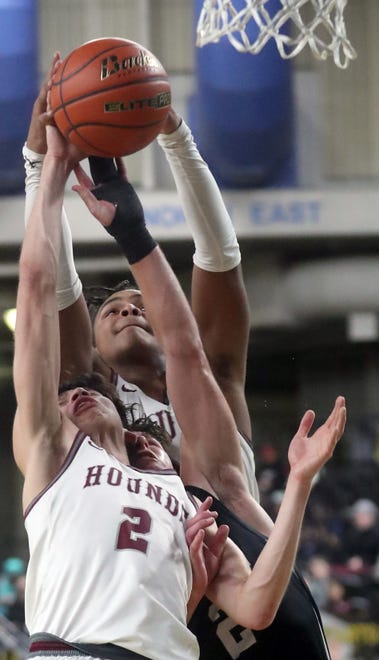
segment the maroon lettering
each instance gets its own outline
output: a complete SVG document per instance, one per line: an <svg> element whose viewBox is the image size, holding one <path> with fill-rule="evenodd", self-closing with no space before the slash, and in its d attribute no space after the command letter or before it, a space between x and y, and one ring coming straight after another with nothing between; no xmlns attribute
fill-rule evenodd
<svg viewBox="0 0 379 660"><path fill-rule="evenodd" d="M179 502L176 497L169 493L168 492L168 496L165 508L174 516L178 516L179 506Z"/></svg>
<svg viewBox="0 0 379 660"><path fill-rule="evenodd" d="M180 521L184 523L189 516L189 513L183 505L182 506L180 518Z"/></svg>
<svg viewBox="0 0 379 660"><path fill-rule="evenodd" d="M87 468L87 472L83 488L98 486L102 484L117 487L121 486L131 493L145 497L165 508L172 516L178 518L182 524L188 519L189 513L185 507L181 499L161 486L150 482L142 478L127 477L121 469L114 467L109 467L102 465L95 465ZM107 467L107 472L104 471Z"/></svg>
<svg viewBox="0 0 379 660"><path fill-rule="evenodd" d="M166 410L161 410L156 413L149 416L153 420L158 422L158 423L169 435L172 439L176 436L176 432L175 427L173 416L171 415L170 411Z"/></svg>
<svg viewBox="0 0 379 660"><path fill-rule="evenodd" d="M121 482L122 478L122 471L118 469L113 467L108 471L107 483L113 486L119 486Z"/></svg>
<svg viewBox="0 0 379 660"><path fill-rule="evenodd" d="M128 491L134 493L138 494L140 493L141 479L129 478L128 477L126 487Z"/></svg>
<svg viewBox="0 0 379 660"><path fill-rule="evenodd" d="M161 503L162 488L159 486L154 485L147 482L147 486L146 495L148 497L152 500L154 500L159 503Z"/></svg>
<svg viewBox="0 0 379 660"><path fill-rule="evenodd" d="M100 484L100 480L104 466L105 465L96 465L98 466L93 466L88 468L86 480L84 485L83 488L85 488L89 486L99 485Z"/></svg>

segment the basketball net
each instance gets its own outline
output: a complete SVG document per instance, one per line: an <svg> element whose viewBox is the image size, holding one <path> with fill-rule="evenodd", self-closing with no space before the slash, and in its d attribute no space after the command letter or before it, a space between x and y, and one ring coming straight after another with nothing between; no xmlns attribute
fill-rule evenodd
<svg viewBox="0 0 379 660"><path fill-rule="evenodd" d="M280 0L282 7L273 17L265 7L269 0L205 0L197 24L197 38L196 45L200 47L212 42L217 42L223 36L227 36L232 45L240 52L259 53L271 37L274 39L281 57L285 59L294 57L308 44L316 59L326 60L328 56L333 55L335 64L342 69L346 68L351 60L356 58L356 52L347 38L344 20L344 10L348 0ZM250 20L254 21L259 34L252 39L247 33L247 26ZM307 4L307 20L302 16L300 10ZM233 3L238 4L241 8L236 8ZM286 25L286 32L280 31Z"/></svg>

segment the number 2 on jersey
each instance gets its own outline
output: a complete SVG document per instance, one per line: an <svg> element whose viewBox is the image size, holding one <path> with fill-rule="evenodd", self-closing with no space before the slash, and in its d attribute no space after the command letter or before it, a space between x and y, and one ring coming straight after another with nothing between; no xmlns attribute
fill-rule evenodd
<svg viewBox="0 0 379 660"><path fill-rule="evenodd" d="M148 541L143 537L151 531L151 516L146 510L125 506L122 511L128 519L121 522L118 533L116 548L119 549L133 549L146 554L148 546Z"/></svg>

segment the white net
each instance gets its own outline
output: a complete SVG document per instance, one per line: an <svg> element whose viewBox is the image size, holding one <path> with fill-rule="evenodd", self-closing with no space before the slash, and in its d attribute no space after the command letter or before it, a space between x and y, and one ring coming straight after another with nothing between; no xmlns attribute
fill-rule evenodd
<svg viewBox="0 0 379 660"><path fill-rule="evenodd" d="M197 46L201 47L209 43L218 41L222 37L226 35L233 46L241 52L259 53L270 38L275 39L280 56L286 59L296 56L307 44L316 58L323 60L332 55L337 66L345 69L351 59L356 59L356 53L347 37L344 19L344 11L348 0L280 0L281 8L275 13L268 5L269 0L205 0L197 24ZM250 21L255 21L255 30L251 29Z"/></svg>

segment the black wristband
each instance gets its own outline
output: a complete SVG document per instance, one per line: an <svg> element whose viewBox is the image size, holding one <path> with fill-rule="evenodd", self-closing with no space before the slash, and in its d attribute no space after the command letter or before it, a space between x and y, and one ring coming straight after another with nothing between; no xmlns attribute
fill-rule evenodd
<svg viewBox="0 0 379 660"><path fill-rule="evenodd" d="M110 180L120 178L114 161L112 158L105 158L93 156L89 156L88 160L92 179L95 185L102 184Z"/></svg>
<svg viewBox="0 0 379 660"><path fill-rule="evenodd" d="M157 244L146 227L143 208L139 198L132 185L117 175L104 183L95 187L92 191L96 198L100 200L104 200L112 202L116 207L116 212L112 224L106 229L117 241L126 257L131 265L139 261L153 250Z"/></svg>

